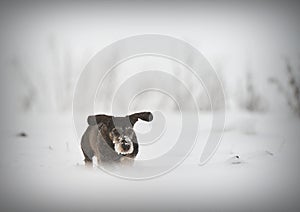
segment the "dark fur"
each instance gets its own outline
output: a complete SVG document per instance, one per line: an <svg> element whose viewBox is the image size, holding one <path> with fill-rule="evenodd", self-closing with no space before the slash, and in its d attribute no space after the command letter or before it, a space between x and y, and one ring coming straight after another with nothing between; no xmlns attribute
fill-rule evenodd
<svg viewBox="0 0 300 212"><path fill-rule="evenodd" d="M116 117L105 115L101 115L89 116L87 120L89 125L82 137L81 143L81 147L85 158L86 165L92 164L92 156L97 156L98 164L105 163L118 163L124 161L127 159L134 159L138 153L138 142L135 134L133 130L134 124L140 119L146 121L152 121L153 117L150 112L143 112L137 113L127 116L123 117ZM110 136L114 128L127 129L131 131L131 140L133 144L133 152L129 154L118 154L114 148L114 144ZM125 129L124 131L125 135L126 135Z"/></svg>

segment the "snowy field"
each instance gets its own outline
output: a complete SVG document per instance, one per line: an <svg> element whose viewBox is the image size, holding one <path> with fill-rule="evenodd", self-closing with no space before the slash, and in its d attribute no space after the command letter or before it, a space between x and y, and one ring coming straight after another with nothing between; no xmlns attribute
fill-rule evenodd
<svg viewBox="0 0 300 212"><path fill-rule="evenodd" d="M0 117L0 212L23 211L33 212L56 211L68 212L109 211L176 211L281 212L300 211L300 117L300 55L300 4L289 1L171 1L162 1L158 3L151 1L127 1L113 2L105 1L85 2L19 2L0 2L0 98L1 102ZM76 130L71 111L82 112L98 110L104 113L112 108L121 111L140 111L146 108L154 112L199 111L199 129L196 144L184 161L175 168L160 176L145 180L131 180L113 176L96 167L88 168L84 166L83 157L80 147L80 137L87 126L86 115L75 114ZM138 122L135 126L141 146L135 165L125 173L145 174L155 170L165 169L169 162L177 161L185 156L181 150L175 151L161 163L139 163L165 154L174 146L178 147L177 138L182 128L179 114L165 114L166 124L161 126L154 123L159 117L155 114L152 123ZM128 40L118 48L109 50L109 46L123 39L145 34L169 36L187 43L200 52L218 75L217 81L204 72L206 62L199 60L185 47L168 42L157 43L160 50L165 44L168 54L152 51L152 42L141 42L151 46L150 50L121 59L126 54L145 45L129 45ZM207 164L199 165L201 155L209 133L219 133L224 129L216 129L211 132L212 116L204 111L209 111L214 101L218 103L214 108L223 109L223 92L226 100L226 122L220 146ZM151 135L155 126L163 132L150 146L142 132ZM96 63L90 63L96 55L106 56L100 52L104 48L111 53ZM188 70L199 63L201 77L197 78ZM184 137L188 150L195 139L190 133ZM103 88L109 91L101 92L100 77L107 76ZM195 125L188 119L189 123L183 125L193 130ZM194 99L200 107L193 111ZM96 70L85 76L85 70ZM158 70L165 74L157 75ZM223 84L220 88L218 80Z"/></svg>
<svg viewBox="0 0 300 212"><path fill-rule="evenodd" d="M164 175L156 178L145 180L127 180L112 176L95 167L90 169L85 167L78 139L74 129L72 115L31 115L20 117L19 122L12 126L2 127L1 132L0 190L1 194L0 211L7 211L175 211L298 211L300 207L299 199L300 189L299 150L300 120L292 115L245 113L226 113L226 125L221 144L210 162L203 166L198 165L203 145L209 130L209 117L204 114L200 114L200 129L197 143L191 153L181 165ZM142 149L139 154L139 158L152 153ZM19 135L23 131L27 136ZM143 167L133 167L138 168L142 171Z"/></svg>

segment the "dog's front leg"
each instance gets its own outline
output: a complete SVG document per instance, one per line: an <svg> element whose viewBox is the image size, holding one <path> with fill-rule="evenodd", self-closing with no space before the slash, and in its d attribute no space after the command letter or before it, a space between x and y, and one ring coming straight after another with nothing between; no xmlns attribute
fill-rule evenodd
<svg viewBox="0 0 300 212"><path fill-rule="evenodd" d="M134 162L134 159L127 157L123 156L125 157L120 158L120 164L125 167L129 167L133 166Z"/></svg>

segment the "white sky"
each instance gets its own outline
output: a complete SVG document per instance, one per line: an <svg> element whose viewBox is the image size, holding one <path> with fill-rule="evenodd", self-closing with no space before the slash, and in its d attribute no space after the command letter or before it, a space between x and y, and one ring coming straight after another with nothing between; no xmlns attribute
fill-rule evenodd
<svg viewBox="0 0 300 212"><path fill-rule="evenodd" d="M253 3L233 2L212 3L208 2L156 2L148 3L144 1L139 3L129 2L112 3L107 2L97 3L84 2L80 3L35 3L27 4L1 3L0 16L1 37L0 42L2 47L1 54L1 61L4 65L7 60L16 57L20 58L30 71L38 75L51 71L53 63L49 49L49 40L55 39L58 57L63 58L66 51L70 52L75 73L79 73L91 57L104 47L117 40L137 34L154 33L169 35L185 40L199 49L215 68L221 67L226 79L226 83L231 87L228 91L230 95L234 95L236 83L243 75L247 64L251 67L260 88L264 91L265 79L273 75L280 76L283 63L281 59L283 55L297 55L300 51L300 42L298 42L300 36L299 15L299 5L295 3L285 3L257 2Z"/></svg>

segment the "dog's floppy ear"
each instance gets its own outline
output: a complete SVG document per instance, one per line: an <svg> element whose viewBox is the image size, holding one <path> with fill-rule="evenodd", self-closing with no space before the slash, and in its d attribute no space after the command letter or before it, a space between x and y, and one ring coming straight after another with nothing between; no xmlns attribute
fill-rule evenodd
<svg viewBox="0 0 300 212"><path fill-rule="evenodd" d="M153 120L153 116L151 112L139 112L141 113L136 113L129 115L129 119L132 125L133 126L138 120L139 119L149 122Z"/></svg>
<svg viewBox="0 0 300 212"><path fill-rule="evenodd" d="M112 116L111 116L100 114L101 115L89 116L88 117L87 121L89 125L93 125L102 124L100 123L107 125L108 125L111 120L112 120Z"/></svg>

